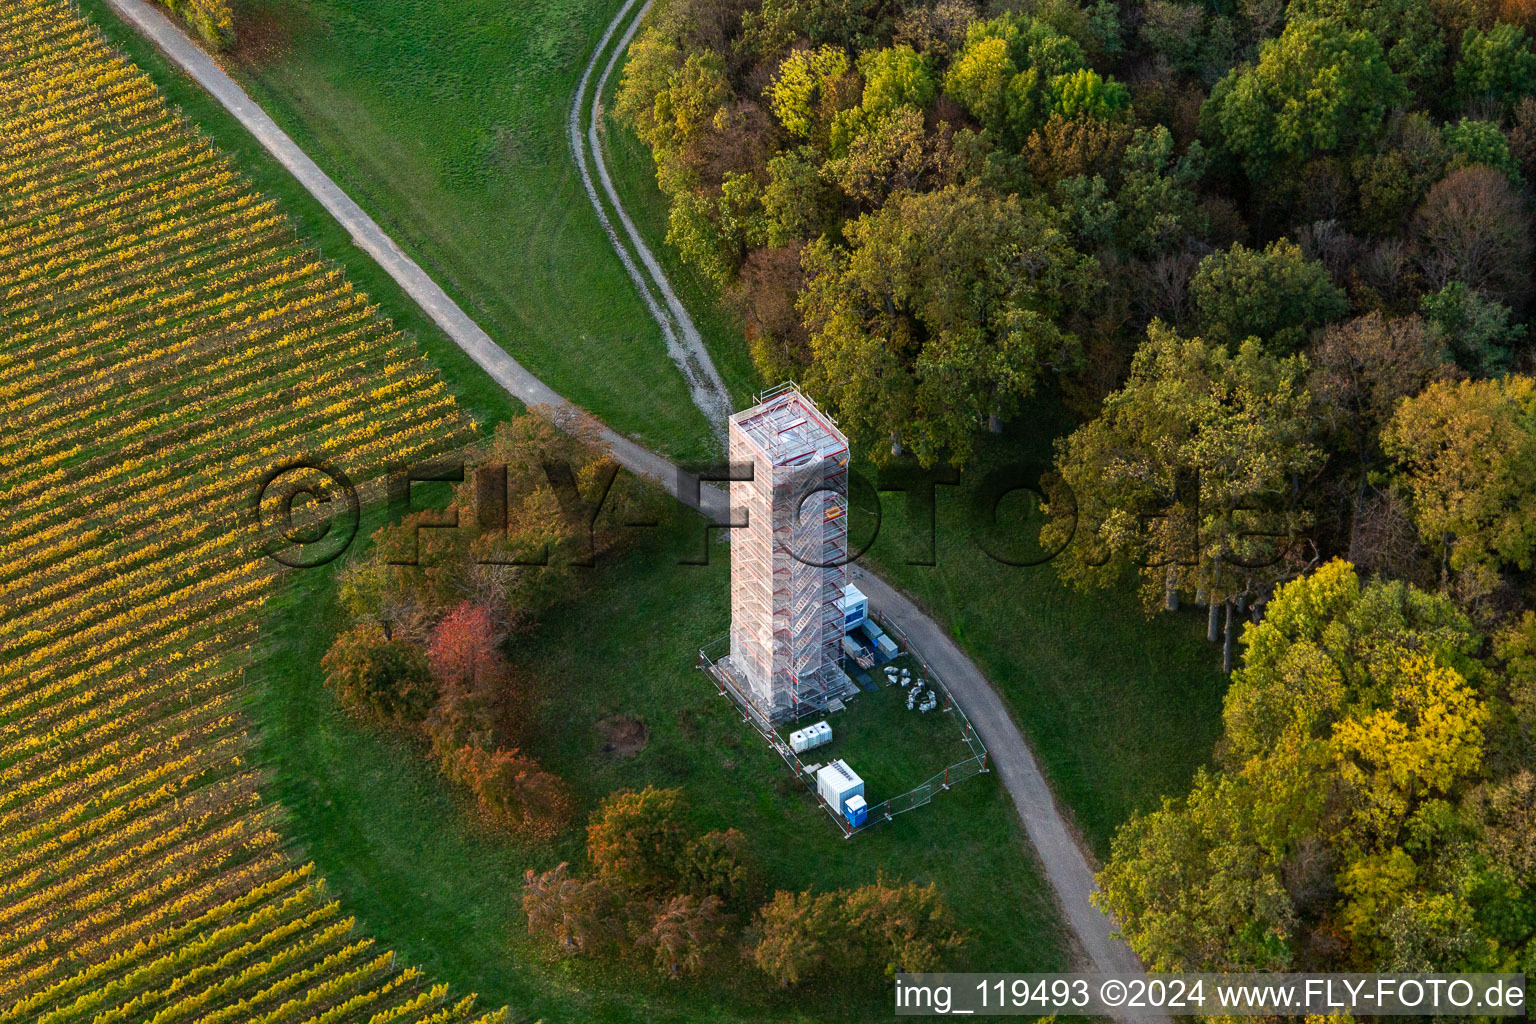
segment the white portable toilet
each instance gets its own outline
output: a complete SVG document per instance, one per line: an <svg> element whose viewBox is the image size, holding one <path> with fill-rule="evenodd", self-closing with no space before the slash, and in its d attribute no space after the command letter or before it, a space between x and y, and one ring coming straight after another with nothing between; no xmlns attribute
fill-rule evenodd
<svg viewBox="0 0 1536 1024"><path fill-rule="evenodd" d="M824 766L817 773L818 794L841 817L847 818L847 801L854 796L864 796L864 782L841 758Z"/></svg>
<svg viewBox="0 0 1536 1024"><path fill-rule="evenodd" d="M845 630L852 630L865 622L868 617L868 598L854 584L849 584L844 587L842 595L838 602L843 613Z"/></svg>

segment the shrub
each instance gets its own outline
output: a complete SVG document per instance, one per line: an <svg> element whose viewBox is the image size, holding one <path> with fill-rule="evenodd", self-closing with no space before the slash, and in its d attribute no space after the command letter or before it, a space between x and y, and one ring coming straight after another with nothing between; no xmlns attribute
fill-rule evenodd
<svg viewBox="0 0 1536 1024"><path fill-rule="evenodd" d="M438 694L425 656L419 647L406 641L387 639L382 628L370 623L356 626L339 635L322 660L327 685L334 689L343 704L377 716L391 723L418 722L426 715Z"/></svg>
<svg viewBox="0 0 1536 1024"><path fill-rule="evenodd" d="M656 969L673 977L700 974L706 964L727 944L729 917L719 896L702 897L685 894L673 897L660 907L649 931L639 938L636 945L653 950Z"/></svg>
<svg viewBox="0 0 1536 1024"><path fill-rule="evenodd" d="M763 875L742 833L734 828L725 831L713 830L689 843L683 855L679 874L681 891L703 898L718 897L727 909L739 911L749 907L761 892Z"/></svg>
<svg viewBox="0 0 1536 1024"><path fill-rule="evenodd" d="M572 802L567 786L558 776L542 769L537 760L516 749L487 749L476 746L463 746L452 751L445 759L444 770L450 779L467 787L475 796L478 808L489 823L512 830L530 838L543 839L553 836L568 819Z"/></svg>
<svg viewBox="0 0 1536 1024"><path fill-rule="evenodd" d="M667 891L676 881L678 868L687 842L684 820L687 808L681 789L660 789L649 786L640 792L623 791L610 795L594 814L588 828L587 855L600 875L641 891Z"/></svg>
<svg viewBox="0 0 1536 1024"><path fill-rule="evenodd" d="M215 49L221 49L229 45L234 39L233 14L229 0L163 0L166 6L185 21L205 42Z"/></svg>
<svg viewBox="0 0 1536 1024"><path fill-rule="evenodd" d="M554 940L567 951L593 955L618 952L628 945L635 908L627 900L621 888L604 878L580 879L568 875L568 864L564 862L541 874L527 869L524 878L523 907L528 919L528 932Z"/></svg>

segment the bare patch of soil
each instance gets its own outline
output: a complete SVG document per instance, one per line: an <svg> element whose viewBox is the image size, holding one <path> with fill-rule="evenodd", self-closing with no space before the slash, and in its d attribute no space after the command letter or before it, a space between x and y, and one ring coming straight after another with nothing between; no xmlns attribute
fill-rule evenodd
<svg viewBox="0 0 1536 1024"><path fill-rule="evenodd" d="M641 720L627 715L617 715L600 720L597 724L597 730L603 742L601 752L616 759L630 757L644 749L649 739L649 729Z"/></svg>

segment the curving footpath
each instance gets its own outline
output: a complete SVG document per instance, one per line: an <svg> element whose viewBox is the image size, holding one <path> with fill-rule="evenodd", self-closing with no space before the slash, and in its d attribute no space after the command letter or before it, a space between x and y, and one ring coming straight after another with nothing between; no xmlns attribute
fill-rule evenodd
<svg viewBox="0 0 1536 1024"><path fill-rule="evenodd" d="M1095 885L1090 866L1068 830L1031 750L988 681L938 624L908 598L870 572L855 565L852 574L874 603L917 643L966 708L990 752L993 765L1013 801L1084 958L1084 970L1130 974L1142 968L1134 953L1114 935L1111 921L1089 901ZM121 18L160 49L234 115L348 231L357 245L370 254L458 345L512 395L527 405L549 406L558 417L591 418L531 374L490 338L361 208L344 193L208 55L162 13L141 0L107 0ZM626 469L659 483L675 497L722 522L726 517L725 493L719 488L694 489L677 465L599 423L600 434ZM627 231L634 231L609 184L595 130L591 131L592 157ZM587 68L589 72L635 2L630 0L614 19ZM1118 1018L1167 1022L1162 1014L1128 1015ZM646 268L660 281L666 278L652 258ZM669 304L676 301L669 287L662 290ZM605 216L611 239L624 255ZM598 198L584 173L595 206ZM999 969L1017 969L1022 965L999 965Z"/></svg>
<svg viewBox="0 0 1536 1024"><path fill-rule="evenodd" d="M638 0L628 0L606 29L584 70L567 116L567 131L577 169L587 195L613 247L652 316L662 330L671 358L681 371L693 399L724 445L726 420L732 411L732 401L704 344L703 339L653 253L626 212L611 179L601 146L602 100L610 76L653 2L646 0L613 51L595 86L586 131L582 127L585 99L592 74L615 33ZM591 177L588 154L630 245L648 273L652 284L648 284L615 230ZM658 303L651 286L661 293L664 305Z"/></svg>

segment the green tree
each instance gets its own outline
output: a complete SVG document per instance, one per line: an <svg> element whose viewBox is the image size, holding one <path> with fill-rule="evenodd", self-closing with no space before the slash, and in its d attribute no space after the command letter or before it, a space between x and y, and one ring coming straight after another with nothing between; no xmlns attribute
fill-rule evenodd
<svg viewBox="0 0 1536 1024"><path fill-rule="evenodd" d="M1303 345L1311 331L1343 316L1348 310L1348 300L1321 264L1307 259L1296 244L1280 238L1258 252L1235 242L1228 251L1214 253L1202 260L1189 288L1202 333L1211 341L1232 344L1248 337L1259 337L1278 352L1293 352Z"/></svg>
<svg viewBox="0 0 1536 1024"><path fill-rule="evenodd" d="M966 46L950 66L944 81L945 92L969 111L997 139L1011 145L1019 144L1055 110L1066 113L1084 104L1120 111L1128 105L1128 95L1118 83L1076 77L1073 73L1085 69L1086 59L1079 44L1040 18L1021 18L1007 11L994 20L973 22L968 28Z"/></svg>
<svg viewBox="0 0 1536 1024"><path fill-rule="evenodd" d="M728 910L743 911L759 897L763 883L762 872L744 834L733 828L724 831L713 830L690 842L684 852L679 873L679 888L700 898L717 897Z"/></svg>
<svg viewBox="0 0 1536 1024"><path fill-rule="evenodd" d="M1487 298L1458 280L1437 291L1423 296L1420 307L1425 317L1437 330L1459 365L1468 372L1479 375L1491 375L1509 362L1513 349L1524 341L1528 327L1515 320L1512 310L1504 304Z"/></svg>
<svg viewBox="0 0 1536 1024"><path fill-rule="evenodd" d="M1455 124L1447 124L1444 129L1444 138L1450 157L1450 169L1482 164L1500 171L1516 184L1522 183L1522 176L1517 162L1511 153L1508 139L1498 125L1489 121L1472 120L1464 118Z"/></svg>
<svg viewBox="0 0 1536 1024"><path fill-rule="evenodd" d="M1118 917L1135 950L1163 969L1382 969L1407 962L1422 970L1464 969L1481 962L1489 943L1475 928L1462 942L1445 933L1444 922L1478 922L1480 897L1468 880L1465 839L1470 824L1455 803L1471 792L1480 772L1488 710L1473 680L1480 639L1450 601L1395 582L1363 583L1349 564L1335 561L1279 588L1260 623L1244 631L1244 660L1227 693L1219 770L1199 773L1190 796L1130 822L1116 835L1111 860L1100 877L1102 905Z"/></svg>
<svg viewBox="0 0 1536 1024"><path fill-rule="evenodd" d="M1350 29L1368 31L1380 44L1390 67L1425 101L1434 102L1444 69L1445 41L1441 20L1433 6L1423 0L1375 0L1366 4L1353 0L1290 0L1286 8L1286 20L1327 19Z"/></svg>
<svg viewBox="0 0 1536 1024"><path fill-rule="evenodd" d="M1391 69L1376 38L1369 31L1347 29L1331 19L1309 19L1289 22L1280 37L1263 43L1257 63L1233 69L1214 89L1201 114L1202 123L1242 161L1251 179L1266 179L1281 164L1296 165L1319 153L1346 152L1378 136L1386 114L1408 95L1402 77Z"/></svg>
<svg viewBox="0 0 1536 1024"><path fill-rule="evenodd" d="M1443 130L1423 112L1410 112L1392 120L1392 145L1361 153L1352 162L1353 175L1357 185L1361 227L1368 231L1384 235L1397 235L1433 185L1444 176L1449 158Z"/></svg>
<svg viewBox="0 0 1536 1024"><path fill-rule="evenodd" d="M1185 340L1155 320L1132 365L1129 381L1104 401L1101 415L1058 443L1056 468L1064 487L1047 502L1041 545L1062 554L1054 561L1063 578L1083 588L1109 585L1131 571L1140 576L1147 607L1173 602L1179 593L1203 596L1211 607L1211 639L1215 639L1217 609L1227 604L1228 662L1233 636L1231 600L1261 593L1268 584L1289 574L1288 549L1311 521L1310 511L1296 499L1299 482L1320 465L1323 455L1311 441L1310 399L1302 381L1307 366L1301 357L1276 358L1250 339L1231 354L1225 347L1194 338Z"/></svg>
<svg viewBox="0 0 1536 1024"><path fill-rule="evenodd" d="M723 289L733 281L750 250L767 244L770 237L770 222L763 204L764 190L753 174L727 172L718 189L689 189L675 193L669 213L669 228L666 241L678 251L679 256Z"/></svg>
<svg viewBox="0 0 1536 1024"><path fill-rule="evenodd" d="M871 117L886 114L900 107L908 107L921 111L931 103L937 91L937 84L925 56L904 44L863 54L857 64L865 82L861 102L863 112Z"/></svg>
<svg viewBox="0 0 1536 1024"><path fill-rule="evenodd" d="M778 248L794 242L814 239L830 228L836 216L837 191L826 178L819 154L811 147L806 146L774 155L767 164L769 180L763 189L761 202L767 246Z"/></svg>
<svg viewBox="0 0 1536 1024"><path fill-rule="evenodd" d="M1242 780L1200 770L1189 795L1181 800L1164 799L1160 810L1134 817L1118 830L1112 842L1110 861L1098 875L1097 903L1114 917L1133 950L1155 971L1243 971L1284 970L1292 966L1295 919L1295 906L1281 879L1282 864L1251 842L1254 798Z"/></svg>
<svg viewBox="0 0 1536 1024"><path fill-rule="evenodd" d="M833 114L841 107L842 92L850 72L848 57L840 48L823 46L814 50L796 50L785 58L767 92L772 112L791 134L804 139L825 141L824 134Z"/></svg>
<svg viewBox="0 0 1536 1024"><path fill-rule="evenodd" d="M1486 31L1475 27L1467 28L1461 40L1461 53L1454 74L1458 96L1466 103L1491 102L1506 108L1536 91L1536 58L1524 29L1513 24L1497 23Z"/></svg>
<svg viewBox="0 0 1536 1024"><path fill-rule="evenodd" d="M1197 188L1206 166L1204 151L1198 141L1191 143L1183 156L1175 158L1173 136L1164 125L1136 130L1124 154L1117 204L1121 215L1121 245L1136 256L1147 257L1175 250L1189 238L1202 236L1208 225Z"/></svg>
<svg viewBox="0 0 1536 1024"><path fill-rule="evenodd" d="M967 458L978 426L989 414L1005 418L1018 410L1046 368L1065 364L1074 355L1075 339L1055 324L1064 300L1083 292L1094 264L1074 251L1051 219L1013 197L999 200L974 187L951 187L925 194L898 193L878 211L846 224L847 249L822 240L807 248L804 260L808 282L800 304L811 339L813 359L804 379L810 390L837 411L847 431L867 439L897 439L928 466L946 457L957 465Z"/></svg>
<svg viewBox="0 0 1536 1024"><path fill-rule="evenodd" d="M1124 85L1111 79L1104 79L1093 69L1084 68L1057 76L1050 80L1044 106L1044 117L1060 116L1069 119L1083 117L1107 120L1128 117L1130 109L1130 92Z"/></svg>

